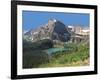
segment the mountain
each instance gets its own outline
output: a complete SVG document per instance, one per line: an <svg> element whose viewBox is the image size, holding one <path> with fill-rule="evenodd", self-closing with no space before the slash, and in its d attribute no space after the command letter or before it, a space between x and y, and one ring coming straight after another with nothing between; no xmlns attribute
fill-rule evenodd
<svg viewBox="0 0 100 80"><path fill-rule="evenodd" d="M32 29L27 32L24 34L24 38L32 41L35 41L43 39L50 39L56 41L66 42L66 41L70 40L71 35L68 29L68 27L66 27L66 25L62 22L58 20L54 19L49 19L47 24L43 25L41 25L39 29L36 30Z"/></svg>

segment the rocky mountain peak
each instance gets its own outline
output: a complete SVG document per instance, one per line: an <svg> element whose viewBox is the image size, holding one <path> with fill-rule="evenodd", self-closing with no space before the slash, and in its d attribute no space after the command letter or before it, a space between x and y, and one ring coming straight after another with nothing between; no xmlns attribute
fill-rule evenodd
<svg viewBox="0 0 100 80"><path fill-rule="evenodd" d="M57 19L53 18L49 19L49 22L57 22Z"/></svg>
<svg viewBox="0 0 100 80"><path fill-rule="evenodd" d="M62 22L54 18L50 18L52 19L49 19L47 24L43 25L36 31L32 30L31 32L31 36L30 36L33 41L40 40L41 39L43 39L46 38L44 39L48 38L52 40L56 40L64 42L68 41L70 38L70 34L67 28L66 29L66 25ZM36 33L38 34L33 34ZM30 33L30 32L29 31L29 33Z"/></svg>

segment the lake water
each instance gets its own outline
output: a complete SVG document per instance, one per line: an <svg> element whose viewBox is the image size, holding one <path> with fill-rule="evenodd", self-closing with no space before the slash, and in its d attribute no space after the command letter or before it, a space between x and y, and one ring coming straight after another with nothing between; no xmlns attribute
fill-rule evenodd
<svg viewBox="0 0 100 80"><path fill-rule="evenodd" d="M56 52L63 51L71 51L73 49L69 48L50 48L46 50L45 50L49 55Z"/></svg>

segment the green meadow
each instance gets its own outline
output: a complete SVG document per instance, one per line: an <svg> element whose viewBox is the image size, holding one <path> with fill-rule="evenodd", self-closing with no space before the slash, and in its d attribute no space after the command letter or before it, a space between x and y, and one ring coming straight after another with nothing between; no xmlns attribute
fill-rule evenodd
<svg viewBox="0 0 100 80"><path fill-rule="evenodd" d="M51 41L46 39L47 40L41 40L37 42L30 42L24 41L23 48L23 68L37 68L52 67L62 67L77 66L84 66L89 65L89 45L88 41L87 43L83 42L85 43L70 43L64 44L66 43L60 44L55 44ZM49 53L45 51L51 48L57 48L58 45L60 49L61 48L64 48L64 50L60 50L59 48L58 52L56 49L56 51L49 54ZM69 49L71 50L68 50Z"/></svg>

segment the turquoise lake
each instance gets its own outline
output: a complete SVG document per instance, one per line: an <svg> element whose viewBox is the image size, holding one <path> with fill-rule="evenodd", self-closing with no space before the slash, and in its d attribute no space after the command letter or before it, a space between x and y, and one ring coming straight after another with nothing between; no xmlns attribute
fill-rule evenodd
<svg viewBox="0 0 100 80"><path fill-rule="evenodd" d="M49 54L50 54L61 51L71 51L73 49L69 48L51 48L44 50Z"/></svg>

